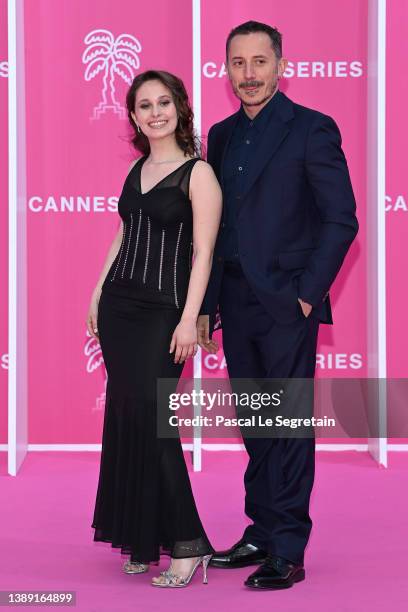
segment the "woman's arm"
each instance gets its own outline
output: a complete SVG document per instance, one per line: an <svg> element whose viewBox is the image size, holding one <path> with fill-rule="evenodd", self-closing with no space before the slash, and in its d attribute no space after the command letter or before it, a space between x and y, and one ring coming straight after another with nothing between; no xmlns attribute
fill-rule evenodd
<svg viewBox="0 0 408 612"><path fill-rule="evenodd" d="M109 271L119 251L122 242L123 232L123 222L121 222L120 227L110 247L105 261L99 278L95 287L93 294L100 294L102 286Z"/></svg>
<svg viewBox="0 0 408 612"><path fill-rule="evenodd" d="M102 286L108 272L120 248L123 232L123 224L122 222L120 228L113 241L108 252L102 271L95 287L92 293L86 323L88 331L92 337L99 341L97 325L98 307Z"/></svg>
<svg viewBox="0 0 408 612"><path fill-rule="evenodd" d="M194 261L191 273L186 301L182 316L173 336L170 348L171 353L176 347L175 362L182 362L196 352L197 334L196 323L207 286L210 274L215 243L220 223L222 208L222 193L215 175L210 165L203 161L198 161L193 168L190 181L190 191L193 213L193 247Z"/></svg>

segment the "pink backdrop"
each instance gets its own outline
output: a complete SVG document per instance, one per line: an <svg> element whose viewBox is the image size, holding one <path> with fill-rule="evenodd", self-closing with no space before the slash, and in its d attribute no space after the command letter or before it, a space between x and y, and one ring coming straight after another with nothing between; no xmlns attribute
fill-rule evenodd
<svg viewBox="0 0 408 612"><path fill-rule="evenodd" d="M122 0L120 10L112 10L112 0L56 2L52 0L26 0L27 135L28 175L30 404L29 443L100 443L104 403L105 373L98 346L86 336L85 320L90 294L118 225L116 204L133 152L126 140L129 131L120 111L131 76L151 67L166 68L182 77L191 95L192 71L191 0L179 0L177 15L173 3L163 0L136 6L129 0ZM232 27L250 18L276 25L284 35L284 55L291 61L282 89L292 100L334 116L340 128L358 205L360 233L331 292L335 326L321 326L317 365L319 376L358 377L366 374L365 293L366 194L365 189L367 1L328 3L323 0L292 0L286 3L253 2L233 0L202 0L202 134L215 122L234 112L238 105L230 91L223 64L226 36ZM408 15L404 0L395 0L388 9L388 149L387 182L388 206L388 345L389 375L406 376L404 361L403 319L404 293L400 278L408 209L399 204L404 195L403 175L402 106L406 97L401 87L400 61L407 44L401 28ZM99 48L95 30L105 30L103 45L117 39L131 51L125 61L117 56L108 67L117 71L105 76L101 65L92 61L92 53ZM2 405L6 406L6 311L4 300L0 305L1 356L0 389ZM6 60L5 17L6 0L0 0L0 97L6 102L6 80L2 62ZM6 285L7 215L5 205L0 210L1 235L0 274L3 296ZM203 375L223 376L226 371L222 348L217 356L204 356ZM6 145L4 137L0 147L2 179L7 176ZM6 442L6 415L2 410L0 425L0 442ZM6 201L6 182L1 179L2 201ZM6 126L6 113L2 113L0 121Z"/></svg>
<svg viewBox="0 0 408 612"><path fill-rule="evenodd" d="M406 149L406 138L408 127L405 104L408 94L408 80L406 76L405 61L408 54L408 43L406 35L406 25L408 21L408 4L402 0L395 2L388 2L387 15L387 99L386 114L387 128L386 141L387 151L386 174L386 218L387 244L386 253L387 263L386 267L387 279L387 365L389 378L407 378L408 364L406 349L408 338L406 319L406 303L407 299L406 274L408 249L407 245L408 229L408 207ZM406 406L407 398L401 393L393 393L393 397L398 398L398 406L401 414L406 414ZM408 443L407 439L389 439L393 443Z"/></svg>
<svg viewBox="0 0 408 612"><path fill-rule="evenodd" d="M7 329L8 307L8 211L7 205L8 191L8 143L7 139L8 129L8 92L7 87L8 81L7 40L7 0L1 0L0 5L0 125L0 200L1 204L0 211L0 328L0 443L5 443L7 439L7 382L8 348Z"/></svg>
<svg viewBox="0 0 408 612"><path fill-rule="evenodd" d="M406 314L407 306L407 287L406 278L408 250L407 244L408 234L408 210L406 141L408 132L408 120L406 110L406 102L408 95L408 81L405 68L408 55L408 42L406 32L408 20L408 3L401 0L388 2L387 15L387 132L386 197L387 249L387 356L388 376L395 378L407 378L408 364L406 349L408 338Z"/></svg>

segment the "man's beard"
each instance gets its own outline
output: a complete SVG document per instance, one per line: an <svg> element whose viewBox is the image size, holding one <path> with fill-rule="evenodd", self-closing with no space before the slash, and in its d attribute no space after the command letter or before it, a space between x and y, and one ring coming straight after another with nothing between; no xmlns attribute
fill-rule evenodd
<svg viewBox="0 0 408 612"><path fill-rule="evenodd" d="M242 99L240 95L239 94L240 90L239 86L233 88L235 95L240 99L244 106L250 107L254 107L259 106L263 104L271 98L275 92L278 86L278 81L276 81L273 85L270 93L263 97L261 100L252 102L248 102Z"/></svg>
<svg viewBox="0 0 408 612"><path fill-rule="evenodd" d="M273 91L271 94L266 96L259 101L255 102L247 102L241 99L242 103L246 106L249 107L253 107L258 106L263 104L271 98L273 94Z"/></svg>

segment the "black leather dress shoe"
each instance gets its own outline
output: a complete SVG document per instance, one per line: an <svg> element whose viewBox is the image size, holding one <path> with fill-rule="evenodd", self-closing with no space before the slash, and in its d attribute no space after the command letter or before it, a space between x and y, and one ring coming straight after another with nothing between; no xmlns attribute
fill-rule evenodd
<svg viewBox="0 0 408 612"><path fill-rule="evenodd" d="M249 587L260 589L280 589L292 587L294 583L299 582L305 579L305 571L303 565L297 565L277 556L269 555L264 563L252 574L248 578L244 584Z"/></svg>
<svg viewBox="0 0 408 612"><path fill-rule="evenodd" d="M210 566L221 568L227 568L232 569L245 567L253 565L257 565L265 561L267 554L266 552L247 542L243 539L242 539L229 549L225 551L215 552L210 561Z"/></svg>

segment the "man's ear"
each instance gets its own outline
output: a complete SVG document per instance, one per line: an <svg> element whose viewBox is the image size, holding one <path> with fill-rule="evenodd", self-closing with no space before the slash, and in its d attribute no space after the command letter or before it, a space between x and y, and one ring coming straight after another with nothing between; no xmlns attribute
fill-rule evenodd
<svg viewBox="0 0 408 612"><path fill-rule="evenodd" d="M279 79L282 78L284 73L286 69L288 64L288 60L284 58L281 58L278 63L278 77Z"/></svg>

